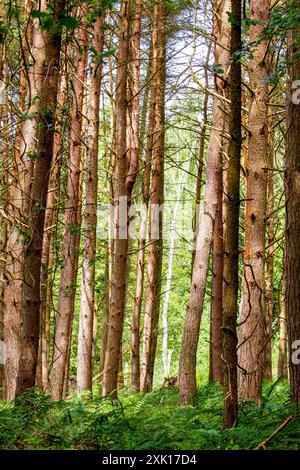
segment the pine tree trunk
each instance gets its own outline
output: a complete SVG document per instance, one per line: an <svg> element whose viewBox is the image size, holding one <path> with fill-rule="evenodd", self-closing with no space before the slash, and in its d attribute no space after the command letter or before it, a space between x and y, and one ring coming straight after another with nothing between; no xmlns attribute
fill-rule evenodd
<svg viewBox="0 0 300 470"><path fill-rule="evenodd" d="M263 37L253 51L253 58L250 62L250 83L253 93L250 100L249 119L248 123L249 131L246 183L245 245L244 252L244 276L242 288L242 295L240 321L238 332L239 345L238 350L238 361L241 368L238 373L239 393L240 398L259 401L261 397L261 392L265 339L265 282L264 278L266 198L267 190L266 168L268 167L268 85L265 80L268 74L267 59L267 40L263 39L264 29L269 16L269 5L268 0L251 0L250 5L251 19L254 23L250 25L249 36L251 42L256 41L258 37Z"/></svg>
<svg viewBox="0 0 300 470"><path fill-rule="evenodd" d="M237 371L237 346L236 324L238 309L238 291L239 281L238 270L239 248L239 219L240 197L240 165L242 140L241 129L241 63L235 57L236 52L241 50L241 2L237 0L231 0L231 32L230 53L232 60L229 77L230 93L229 141L228 154L229 159L226 177L226 229L224 241L224 279L223 302L223 346L224 378L224 428L228 428L236 425L238 414Z"/></svg>
<svg viewBox="0 0 300 470"><path fill-rule="evenodd" d="M53 127L58 84L58 70L61 41L61 32L41 31L39 21L37 18L33 23L32 55L35 64L28 72L31 101L27 113L31 118L24 121L22 128L22 137L20 145L21 158L17 161L18 185L13 191L13 198L15 205L14 212L21 224L14 224L9 232L7 247L8 256L6 268L9 279L5 289L4 300L4 333L7 357L5 369L6 399L12 400L16 392L20 394L29 387L34 386L38 354L41 258L47 188L52 158L53 132L48 130ZM65 2L62 0L55 3L54 16L57 22L58 15L64 10ZM42 0L38 6L43 13L48 9L47 0Z"/></svg>
<svg viewBox="0 0 300 470"><path fill-rule="evenodd" d="M286 228L285 235L286 239L285 266L285 298L286 316L288 323L289 370L290 374L291 397L293 402L298 405L300 404L300 369L299 356L300 324L300 217L299 211L300 191L300 161L299 157L300 137L299 129L300 127L300 109L299 98L296 91L299 89L299 85L295 89L295 81L299 80L300 72L300 61L299 57L300 47L300 27L295 30L288 32L288 55L286 117L286 145L285 168L285 193L286 215ZM299 10L300 4L299 0L295 3Z"/></svg>
<svg viewBox="0 0 300 470"><path fill-rule="evenodd" d="M217 188L218 194L217 207L214 227L212 257L212 294L211 307L210 330L210 371L209 378L211 381L215 381L221 384L223 383L223 364L221 356L222 356L222 320L223 286L223 212L223 175L221 171L218 175Z"/></svg>
<svg viewBox="0 0 300 470"><path fill-rule="evenodd" d="M278 320L279 332L279 345L278 343L279 350L278 354L277 375L277 379L283 378L286 379L288 378L288 367L287 348L288 344L287 325L286 311L285 300L285 280L283 279L281 298L279 304Z"/></svg>
<svg viewBox="0 0 300 470"><path fill-rule="evenodd" d="M131 332L131 382L132 386L136 391L140 391L140 320L144 286L145 255L147 228L149 200L150 194L150 186L151 166L153 146L154 112L154 87L151 91L147 143L146 148L145 165L143 179L143 205L140 223L138 250L137 259L137 272L132 321ZM143 109L145 110L148 102L148 88L144 97ZM147 76L149 78L151 68L149 65ZM143 122L142 133L146 122Z"/></svg>
<svg viewBox="0 0 300 470"><path fill-rule="evenodd" d="M9 158L10 154L9 141L10 136L7 130L2 133L1 157L2 155L0 183L1 207L2 214L0 218L0 398L1 400L3 390L2 389L4 378L4 330L3 326L4 300L5 272L5 262L6 260L5 251L7 239L7 235L9 228L7 217L7 213L9 200ZM0 103L0 118L4 129L8 127L8 117L9 110L5 103L5 92ZM0 66L0 78L6 85L8 82L8 71L4 63L2 70ZM0 55L0 61L3 59ZM3 58L5 49L4 47L3 54ZM3 18L1 14L1 21Z"/></svg>
<svg viewBox="0 0 300 470"><path fill-rule="evenodd" d="M49 389L48 367L49 365L50 339L50 318L52 295L52 288L54 260L54 243L57 232L57 219L58 213L57 206L59 197L61 162L61 156L63 148L62 133L62 127L61 122L63 118L62 111L65 104L67 91L66 76L62 73L60 86L59 107L58 122L56 125L56 131L54 135L53 150L53 161L50 175L45 216L42 255L41 286L40 323L39 354L36 379L36 385L46 391Z"/></svg>
<svg viewBox="0 0 300 470"><path fill-rule="evenodd" d="M274 178L273 171L269 169L267 184L267 237L266 260L266 273L265 296L265 311L266 333L264 355L264 360L263 379L272 380L272 325L274 309L274 252L275 228L273 211L274 201ZM275 130L269 132L269 162L268 167L273 169L274 163L274 148Z"/></svg>
<svg viewBox="0 0 300 470"><path fill-rule="evenodd" d="M103 375L102 392L102 396L117 395L118 372L122 338L124 315L126 284L126 267L128 243L128 236L127 218L126 180L127 170L127 151L126 132L127 110L127 82L129 51L129 37L131 4L131 0L126 0L122 3L119 15L119 46L117 62L116 95L116 116L115 147L116 161L114 173L114 238L113 273L110 302L108 332Z"/></svg>
<svg viewBox="0 0 300 470"><path fill-rule="evenodd" d="M179 388L181 405L186 405L192 402L196 393L196 360L201 318L209 263L209 258L213 235L214 224L218 203L218 180L222 167L220 145L224 124L223 104L221 99L214 98L212 121L213 126L211 130L206 161L206 184L203 205L201 212L199 229L197 234L196 247L189 298L182 340L179 369ZM215 51L215 62L222 65L225 70L229 60L228 46L230 38L226 12L230 10L228 0L223 3L216 2L215 6L216 16L214 20L214 33L216 38ZM219 95L226 97L226 80L216 79L216 89Z"/></svg>
<svg viewBox="0 0 300 470"><path fill-rule="evenodd" d="M70 345L74 307L77 275L78 251L80 236L80 224L81 220L80 207L81 153L82 115L87 52L88 36L86 25L82 25L77 32L78 49L76 53L76 67L73 80L74 100L71 113L70 148L68 164L67 190L67 199L65 209L65 224L62 251L63 264L59 287L58 303L55 324L54 346L52 364L52 369L50 374L51 392L53 399L58 400L63 398L65 376L68 368L68 352ZM82 21L86 15L86 7L79 14Z"/></svg>
<svg viewBox="0 0 300 470"><path fill-rule="evenodd" d="M99 123L99 109L100 91L102 72L102 68L97 59L95 59L92 66L90 81L89 116L89 123L87 136L88 146L86 158L86 199L85 203L83 241L84 245L82 272L81 301L80 310L78 341L77 372L77 386L78 392L82 392L86 390L92 391L92 360L93 338L93 325L95 305L94 300L95 275L96 236L97 214L98 168L98 145ZM93 34L93 47L98 56L103 52L104 36L104 17L99 17L96 21Z"/></svg>
<svg viewBox="0 0 300 470"><path fill-rule="evenodd" d="M162 266L162 252L163 248L162 231L162 215L160 211L163 200L164 143L164 116L165 82L165 68L166 66L164 24L164 8L163 1L159 0L154 6L153 19L153 32L152 39L153 63L152 68L153 72L154 102L153 152L152 161L152 178L150 194L149 248L148 253L147 279L145 313L143 335L142 368L141 366L140 389L144 392L148 392L152 389L154 366L157 340L160 303L160 297Z"/></svg>

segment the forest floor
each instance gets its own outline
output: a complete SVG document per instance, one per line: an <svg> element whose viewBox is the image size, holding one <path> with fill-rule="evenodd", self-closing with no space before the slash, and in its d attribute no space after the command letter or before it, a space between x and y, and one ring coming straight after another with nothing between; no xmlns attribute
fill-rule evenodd
<svg viewBox="0 0 300 470"><path fill-rule="evenodd" d="M165 388L145 395L122 393L119 401L113 405L108 400L96 399L91 400L87 396L79 398L74 395L65 401L53 403L50 398L41 392L33 391L16 401L15 406L0 401L0 449L82 449L117 450L163 450L254 449L271 435L291 416L294 418L267 443L266 449L300 449L300 418L291 407L288 396L288 385L284 380L271 384L265 384L261 407L249 402L240 405L239 422L236 428L222 431L223 393L221 387L213 383L199 388L196 405L183 408L178 407L178 391L175 387Z"/></svg>

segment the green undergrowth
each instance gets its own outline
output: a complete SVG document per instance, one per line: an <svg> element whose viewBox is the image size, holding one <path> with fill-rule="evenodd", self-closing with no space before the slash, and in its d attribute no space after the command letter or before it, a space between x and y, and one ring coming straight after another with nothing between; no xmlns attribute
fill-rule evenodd
<svg viewBox="0 0 300 470"><path fill-rule="evenodd" d="M261 407L249 402L241 404L239 414L239 422L236 428L222 431L223 392L221 387L215 384L211 384L201 387L198 392L196 405L183 408L178 407L178 390L174 387L167 388L144 395L123 392L118 402L113 404L100 398L91 400L88 396L72 396L69 400L53 403L49 397L39 391L33 390L23 397L18 399L14 405L0 402L0 449L70 449L135 450L139 449L157 450L254 449L274 432L290 416L294 416L291 422L268 442L267 449L300 449L300 419L288 400L288 386L283 380L274 384L265 384Z"/></svg>

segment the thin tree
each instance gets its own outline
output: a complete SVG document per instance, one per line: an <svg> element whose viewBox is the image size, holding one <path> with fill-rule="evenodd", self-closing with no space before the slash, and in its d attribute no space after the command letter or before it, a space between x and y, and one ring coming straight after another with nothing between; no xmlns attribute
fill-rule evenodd
<svg viewBox="0 0 300 470"><path fill-rule="evenodd" d="M95 280L96 231L97 221L98 165L98 145L100 90L102 74L102 67L101 54L103 53L104 37L104 16L100 16L96 19L93 31L93 43L94 55L91 69L90 78L89 113L89 122L87 134L88 144L86 158L86 180L85 185L86 195L84 216L83 239L84 249L83 253L82 274L82 282L79 327L78 340L77 373L77 387L79 392L87 390L92 391L92 360L93 338L93 327L95 304L94 300Z"/></svg>
<svg viewBox="0 0 300 470"><path fill-rule="evenodd" d="M119 40L117 63L116 92L115 148L114 191L114 238L113 271L110 300L108 328L102 387L102 395L107 396L111 394L116 395L117 391L119 360L121 352L126 286L126 269L128 242L127 211L127 173L128 165L126 132L127 112L127 80L128 72L131 1L125 0L120 6L118 30ZM130 186L132 190L132 180Z"/></svg>

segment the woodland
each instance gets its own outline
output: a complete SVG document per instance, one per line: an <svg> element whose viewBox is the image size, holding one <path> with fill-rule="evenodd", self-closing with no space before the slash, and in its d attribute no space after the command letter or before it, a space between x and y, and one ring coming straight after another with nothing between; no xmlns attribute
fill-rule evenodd
<svg viewBox="0 0 300 470"><path fill-rule="evenodd" d="M0 449L95 450L135 450L300 449L300 0L0 0Z"/></svg>

